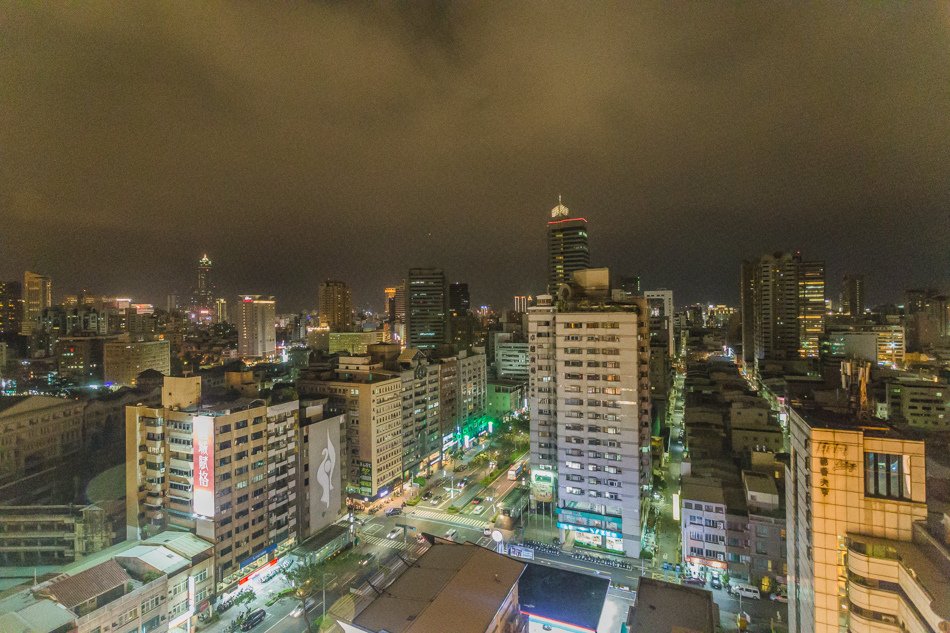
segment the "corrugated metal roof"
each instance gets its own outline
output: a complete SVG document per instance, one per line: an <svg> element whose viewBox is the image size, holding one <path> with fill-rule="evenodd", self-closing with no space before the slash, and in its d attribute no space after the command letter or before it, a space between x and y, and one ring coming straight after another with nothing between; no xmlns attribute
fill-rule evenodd
<svg viewBox="0 0 950 633"><path fill-rule="evenodd" d="M44 590L68 608L73 609L77 606L97 596L107 592L132 580L125 570L114 560L110 560L88 570L52 583Z"/></svg>

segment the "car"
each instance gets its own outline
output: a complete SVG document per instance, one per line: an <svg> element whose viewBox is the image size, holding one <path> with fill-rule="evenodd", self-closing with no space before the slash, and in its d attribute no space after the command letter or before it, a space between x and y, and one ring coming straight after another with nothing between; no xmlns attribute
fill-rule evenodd
<svg viewBox="0 0 950 633"><path fill-rule="evenodd" d="M682 583L697 586L705 586L706 583L704 579L697 577L689 577L685 579Z"/></svg>
<svg viewBox="0 0 950 633"><path fill-rule="evenodd" d="M217 606L216 609L218 613L224 613L233 606L233 599L227 598L220 601Z"/></svg>
<svg viewBox="0 0 950 633"><path fill-rule="evenodd" d="M483 536L489 536L493 533L491 527L486 527L484 528L483 529Z"/></svg>
<svg viewBox="0 0 950 633"><path fill-rule="evenodd" d="M387 534L386 538L391 540L396 538L400 533L400 529L398 528L394 528Z"/></svg>
<svg viewBox="0 0 950 633"><path fill-rule="evenodd" d="M482 514L485 510L485 506L484 506L478 505L480 506L477 506L473 509L472 514L477 515L475 516Z"/></svg>
<svg viewBox="0 0 950 633"><path fill-rule="evenodd" d="M430 499L432 496L432 492L430 491L426 491L422 496L423 499L426 500Z"/></svg>
<svg viewBox="0 0 950 633"><path fill-rule="evenodd" d="M385 515L388 516L393 516L400 515L402 511L401 512L401 508L397 507L392 507L394 508L389 508L385 511Z"/></svg>
<svg viewBox="0 0 950 633"><path fill-rule="evenodd" d="M442 502L444 496L440 495L436 495L430 499L430 504L435 506Z"/></svg>
<svg viewBox="0 0 950 633"><path fill-rule="evenodd" d="M290 613L291 617L302 617L304 613L304 604L297 604L293 611ZM317 602L315 598L308 598L306 601L306 610L308 611L312 609L316 606Z"/></svg>
<svg viewBox="0 0 950 633"><path fill-rule="evenodd" d="M472 499L472 503L478 505L476 504L480 504L483 500L483 498L477 496Z"/></svg>
<svg viewBox="0 0 950 633"><path fill-rule="evenodd" d="M260 624L266 618L266 610L259 608L248 615L241 624L241 631L248 631Z"/></svg>
<svg viewBox="0 0 950 633"><path fill-rule="evenodd" d="M366 566L372 562L375 558L375 554L369 553L364 555L360 558L358 563L360 567Z"/></svg>
<svg viewBox="0 0 950 633"><path fill-rule="evenodd" d="M449 540L451 540L456 536L458 532L457 529L453 528L448 530L445 534L445 538Z"/></svg>
<svg viewBox="0 0 950 633"><path fill-rule="evenodd" d="M710 586L714 589L722 589L723 586L721 580L717 577L713 577L710 582Z"/></svg>
<svg viewBox="0 0 950 633"><path fill-rule="evenodd" d="M774 593L770 596L772 601L776 601L782 603L788 603L788 599L787 595L782 594L778 593Z"/></svg>

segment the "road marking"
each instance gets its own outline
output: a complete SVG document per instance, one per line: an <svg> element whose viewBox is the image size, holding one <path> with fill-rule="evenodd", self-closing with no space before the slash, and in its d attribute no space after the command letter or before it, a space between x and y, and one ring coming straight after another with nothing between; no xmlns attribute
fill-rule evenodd
<svg viewBox="0 0 950 633"><path fill-rule="evenodd" d="M365 542L382 547L386 547L392 549L408 549L409 545L401 540L383 538L367 535L363 535L362 538Z"/></svg>
<svg viewBox="0 0 950 633"><path fill-rule="evenodd" d="M417 509L407 516L454 525L469 526L480 530L489 525L485 520L473 517L446 513L437 513L425 510L419 510Z"/></svg>
<svg viewBox="0 0 950 633"><path fill-rule="evenodd" d="M382 528L382 525L377 523L372 523L367 527L363 529L363 533L367 535L375 534L377 532Z"/></svg>

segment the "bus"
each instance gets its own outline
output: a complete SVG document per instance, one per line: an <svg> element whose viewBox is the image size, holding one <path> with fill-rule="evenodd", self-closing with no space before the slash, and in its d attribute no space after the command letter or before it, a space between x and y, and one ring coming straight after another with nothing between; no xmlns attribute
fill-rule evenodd
<svg viewBox="0 0 950 633"><path fill-rule="evenodd" d="M520 477L524 470L524 460L517 462L511 466L508 472L508 479L514 481Z"/></svg>

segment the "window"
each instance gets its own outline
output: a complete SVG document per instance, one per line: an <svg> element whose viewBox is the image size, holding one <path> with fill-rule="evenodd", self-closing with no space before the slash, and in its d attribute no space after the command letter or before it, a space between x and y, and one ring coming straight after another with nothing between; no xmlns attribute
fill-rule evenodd
<svg viewBox="0 0 950 633"><path fill-rule="evenodd" d="M567 494L576 495L583 495L584 491L582 489L575 487L573 487L569 486L565 488Z"/></svg>
<svg viewBox="0 0 950 633"><path fill-rule="evenodd" d="M910 499L909 470L909 457L901 455L865 452L865 494L869 496L896 499Z"/></svg>

